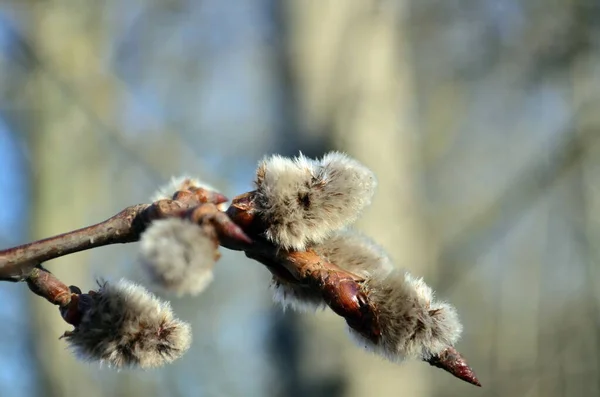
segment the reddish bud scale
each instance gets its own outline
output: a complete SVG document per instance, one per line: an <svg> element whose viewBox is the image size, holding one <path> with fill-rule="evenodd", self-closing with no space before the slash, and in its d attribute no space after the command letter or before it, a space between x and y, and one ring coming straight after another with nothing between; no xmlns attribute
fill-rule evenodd
<svg viewBox="0 0 600 397"><path fill-rule="evenodd" d="M82 293L78 287L70 286L71 293L71 299L68 305L60 307L60 312L65 322L76 327L80 324L85 313L91 308L93 297L98 292L91 290L86 294Z"/></svg>
<svg viewBox="0 0 600 397"><path fill-rule="evenodd" d="M247 193L243 194L236 197L232 200L232 203L226 212L230 219L234 222L244 230L247 231L251 230L251 226L253 225L255 217L252 208L252 202L251 198L252 192Z"/></svg>
<svg viewBox="0 0 600 397"><path fill-rule="evenodd" d="M211 203L216 205L224 203L229 201L227 197L220 193L202 188L196 187L190 187L189 190L197 199L201 203Z"/></svg>
<svg viewBox="0 0 600 397"><path fill-rule="evenodd" d="M175 202L176 201L187 203L198 203L198 205L201 201L198 198L193 192L187 190L184 190L180 191L176 191L172 198Z"/></svg>
<svg viewBox="0 0 600 397"><path fill-rule="evenodd" d="M255 191L251 191L238 196L233 199L231 206L227 209L226 213L230 219L244 231L244 232L253 237L264 236L267 227L257 214L254 201Z"/></svg>
<svg viewBox="0 0 600 397"><path fill-rule="evenodd" d="M73 294L70 302L67 306L60 308L61 315L65 322L74 326L77 326L81 321L83 314L79 309L79 305L80 295Z"/></svg>
<svg viewBox="0 0 600 397"><path fill-rule="evenodd" d="M319 289L327 305L337 314L343 317L349 326L374 343L378 342L381 332L373 308L369 305L368 300L361 287L361 278L340 268L334 264L324 261L315 253L311 251L304 252L288 252L282 259L288 271L302 282Z"/></svg>
<svg viewBox="0 0 600 397"><path fill-rule="evenodd" d="M227 197L220 193L202 188L191 187L187 190L181 190L176 192L173 196L173 200L187 203L206 204L214 204L216 205L224 203L228 201Z"/></svg>
<svg viewBox="0 0 600 397"><path fill-rule="evenodd" d="M358 282L352 279L341 276L337 273L330 273L324 276L322 272L314 277L324 281L321 290L323 298L329 307L337 314L345 318L347 324L373 343L378 343L381 333L373 311L369 304L366 296L362 291Z"/></svg>
<svg viewBox="0 0 600 397"><path fill-rule="evenodd" d="M189 211L186 216L190 221L199 225L209 225L213 227L219 240L224 240L228 242L228 245L238 245L245 246L252 243L252 240L246 235L242 229L232 221L226 213L219 211L215 204L203 204Z"/></svg>

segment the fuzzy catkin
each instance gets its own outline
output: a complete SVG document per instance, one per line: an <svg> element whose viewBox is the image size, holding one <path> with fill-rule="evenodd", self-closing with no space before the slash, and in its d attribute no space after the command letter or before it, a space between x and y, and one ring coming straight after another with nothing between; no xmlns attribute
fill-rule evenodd
<svg viewBox="0 0 600 397"><path fill-rule="evenodd" d="M434 300L433 291L420 279L398 270L394 270L386 276L376 275L365 282L364 289L370 302L376 309L381 330L381 339L377 345L350 328L350 334L357 344L387 358L392 361L397 362L409 359L427 359L436 354L440 353L443 349L456 343L460 337L462 330L456 311L450 304Z"/></svg>
<svg viewBox="0 0 600 397"><path fill-rule="evenodd" d="M336 232L320 244L316 244L310 247L320 256L330 262L342 268L355 274L366 278L371 277L375 272L383 275L387 274L393 270L394 266L391 260L385 251L371 239L365 235L353 229L348 229Z"/></svg>
<svg viewBox="0 0 600 397"><path fill-rule="evenodd" d="M202 292L213 280L213 270L215 263L218 258L217 245L200 227L187 220L176 218L167 219L154 221L141 236L140 247L141 265L153 283L180 296L187 294L196 295Z"/></svg>
<svg viewBox="0 0 600 397"><path fill-rule="evenodd" d="M114 284L104 282L96 293L81 295L81 299L85 299L86 310L81 322L74 330L65 334L64 338L78 358L87 361L96 361L115 368L134 367L149 368L158 367L171 362L183 355L191 345L191 326L175 318L169 303L160 300L142 287L125 280L121 280Z"/></svg>
<svg viewBox="0 0 600 397"><path fill-rule="evenodd" d="M310 159L302 155L292 159L276 155L263 159L258 166L255 182L256 189L255 198L255 208L266 225L265 235L269 240L286 249L304 250L308 244L322 242L333 232L353 223L370 203L376 186L376 179L372 171L357 161L342 153L332 151L319 160Z"/></svg>
<svg viewBox="0 0 600 397"><path fill-rule="evenodd" d="M352 229L336 231L329 238L318 244L314 244L309 247L325 260L353 273L366 278L371 277L376 273L382 276L386 275L394 269L392 262L383 249L368 237ZM274 276L271 281L271 289L273 293L273 300L285 308L290 308L297 311L309 312L324 308L326 304L318 290L281 281Z"/></svg>

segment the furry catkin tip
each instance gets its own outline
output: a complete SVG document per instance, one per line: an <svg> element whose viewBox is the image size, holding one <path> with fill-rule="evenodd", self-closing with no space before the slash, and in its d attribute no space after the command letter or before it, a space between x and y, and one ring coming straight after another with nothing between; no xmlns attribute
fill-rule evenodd
<svg viewBox="0 0 600 397"><path fill-rule="evenodd" d="M219 256L217 242L205 234L202 228L186 220L177 218L166 219L154 221L142 235L140 243L140 250L141 264L152 282L167 290L175 293L180 296L187 294L196 295L202 292L210 283L213 279L213 267Z"/></svg>
<svg viewBox="0 0 600 397"><path fill-rule="evenodd" d="M341 229L355 221L360 215L363 209L370 204L376 185L376 178L370 170L357 161L340 152L331 152L319 160L310 159L302 155L292 159L276 155L263 159L258 166L255 182L256 188L255 203L256 209L266 226L265 234L268 239L284 248L302 250L310 243L319 243L329 236L331 232Z"/></svg>
<svg viewBox="0 0 600 397"><path fill-rule="evenodd" d="M80 322L73 331L65 333L64 338L78 357L86 361L97 361L116 368L133 367L149 368L158 367L171 362L183 355L191 345L191 326L175 318L169 304L160 300L142 287L125 280L121 280L115 284L103 283L98 291L80 295L80 299L85 302L85 311Z"/></svg>
<svg viewBox="0 0 600 397"><path fill-rule="evenodd" d="M383 277L376 275L365 282L365 288L370 304L375 308L381 330L381 337L377 344L363 337L354 330L350 329L350 334L358 344L392 361L397 362L409 359L419 359L426 360L452 346L458 341L462 330L456 311L450 304L434 300L433 292L421 279L413 277L409 274L395 270Z"/></svg>

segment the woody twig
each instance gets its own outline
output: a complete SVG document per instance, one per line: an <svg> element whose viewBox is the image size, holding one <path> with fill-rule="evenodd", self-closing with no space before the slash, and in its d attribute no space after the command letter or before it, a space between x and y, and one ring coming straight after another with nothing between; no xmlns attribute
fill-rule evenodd
<svg viewBox="0 0 600 397"><path fill-rule="evenodd" d="M214 247L218 246L244 252L246 256L263 264L272 273L274 286L283 292L282 300L296 299L317 305L325 305L342 317L361 343L382 355L421 359L469 383L481 386L473 372L453 346L461 331L453 307L434 301L430 289L419 280L390 270L385 259L378 254L368 260L372 248L361 240L350 243L354 236L336 232L358 216L354 214L370 203L351 190L358 186L371 190L370 174L345 158L326 156L319 165L303 158L292 165L300 170L282 167L280 162L262 163L257 171L257 190L237 196L225 212L219 208L227 199L210 189L186 179L170 197L161 197L153 203L130 206L103 222L56 236L0 251L0 280L26 281L32 291L60 307L64 319L76 327L75 334L65 334L79 346L88 346L72 336L86 327L82 319L95 302L104 302L98 296L118 296L124 293L103 287L84 295L77 287L68 287L40 266L43 262L69 254L111 244L132 243L142 239L142 248L149 260L153 272L160 278L162 254L176 246L178 236L188 235L187 245L206 246L205 251L187 252L182 257L205 257L215 261L219 256ZM291 193L281 189L281 178L272 178L271 173L296 172L286 179L298 178ZM150 356L119 358L114 365L131 362L153 367L158 361ZM344 175L342 180L356 180L355 185L343 191L344 186L330 182L342 172L355 172L355 176ZM161 248L152 238L154 232L164 242L166 237L174 238L173 243ZM399 330L390 316L403 315L408 323ZM315 219L327 219L330 231L317 229ZM363 250L357 255L340 256L340 252L358 248ZM422 332L427 329L432 336L444 329L446 333L433 338ZM194 266L205 270L213 265L203 262ZM186 282L182 280L163 280L165 284ZM203 286L195 285L188 289L202 290ZM364 263L357 262L355 257L364 257ZM173 257L167 257L168 266L172 265ZM396 303L390 306L386 302L390 299Z"/></svg>

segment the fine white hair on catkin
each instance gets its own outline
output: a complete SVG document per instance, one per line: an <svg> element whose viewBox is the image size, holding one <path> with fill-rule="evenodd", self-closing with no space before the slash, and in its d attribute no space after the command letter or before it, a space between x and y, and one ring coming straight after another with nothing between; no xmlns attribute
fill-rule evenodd
<svg viewBox="0 0 600 397"><path fill-rule="evenodd" d="M427 359L448 347L454 345L459 339L462 331L462 327L455 309L448 303L436 301L432 290L419 278L415 278L398 270L394 270L385 277L375 276L365 282L364 289L368 296L369 301L376 309L381 330L381 338L377 345L365 338L353 329L349 329L352 339L359 345L394 362L398 362L410 359Z"/></svg>
<svg viewBox="0 0 600 397"><path fill-rule="evenodd" d="M140 246L140 261L151 282L180 296L187 294L196 295L202 292L213 280L213 268L218 257L217 244L197 225L187 220L176 218L169 218L152 222L141 237Z"/></svg>
<svg viewBox="0 0 600 397"><path fill-rule="evenodd" d="M355 230L351 229L345 229L334 233L328 238L319 244L310 247L320 256L329 262L355 274L366 278L371 277L375 272L383 276L391 272L394 268L392 261L384 250L370 238Z"/></svg>
<svg viewBox="0 0 600 397"><path fill-rule="evenodd" d="M270 287L273 294L273 301L278 304L281 305L284 311L289 308L299 312L313 312L325 308L326 304L318 290L295 284L291 284L280 280L276 277L272 277Z"/></svg>
<svg viewBox="0 0 600 397"><path fill-rule="evenodd" d="M369 278L376 273L381 276L385 276L394 269L394 265L384 250L369 238L358 231L350 229L335 232L328 238L321 243L312 245L308 247L313 250L321 257L329 262L364 278ZM273 293L273 300L285 309L289 308L302 312L312 312L324 308L326 304L320 292L314 289L281 281L277 277L273 277L271 283L271 289Z"/></svg>
<svg viewBox="0 0 600 397"><path fill-rule="evenodd" d="M141 286L123 279L113 284L104 282L96 293L88 295L81 295L81 299L86 299L87 308L80 323L73 331L65 333L64 338L77 357L85 361L97 362L116 368L134 367L149 368L159 367L175 360L183 355L191 345L191 329L190 325L175 318L169 303L162 301Z"/></svg>
<svg viewBox="0 0 600 397"><path fill-rule="evenodd" d="M151 201L157 201L167 199L172 199L174 195L177 191L187 190L190 188L202 188L207 190L218 191L210 185L205 183L204 183L197 179L189 176L183 175L185 176L175 176L171 178L169 182L159 188L151 197Z"/></svg>
<svg viewBox="0 0 600 397"><path fill-rule="evenodd" d="M255 182L256 188L255 205L259 215L265 223L267 228L265 234L269 240L286 249L304 250L309 243L319 243L325 239L334 231L341 229L354 222L371 202L377 182L373 172L357 161L342 153L330 152L319 160L309 159L301 154L293 159L275 155L262 159L257 169Z"/></svg>

